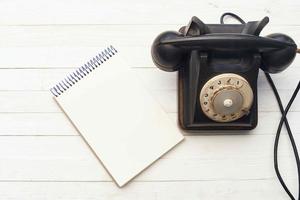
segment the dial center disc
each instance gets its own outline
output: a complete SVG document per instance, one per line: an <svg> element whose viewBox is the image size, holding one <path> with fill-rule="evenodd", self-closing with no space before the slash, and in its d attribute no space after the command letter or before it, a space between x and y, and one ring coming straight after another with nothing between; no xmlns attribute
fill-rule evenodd
<svg viewBox="0 0 300 200"><path fill-rule="evenodd" d="M222 115L226 115L236 113L241 109L243 102L243 98L241 94L236 90L227 90L225 89L218 92L217 93L212 101L215 112Z"/></svg>

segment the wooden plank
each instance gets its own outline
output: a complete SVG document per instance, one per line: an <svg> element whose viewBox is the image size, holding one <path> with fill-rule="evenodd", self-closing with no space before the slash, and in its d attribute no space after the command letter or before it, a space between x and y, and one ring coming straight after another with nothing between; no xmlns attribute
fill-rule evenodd
<svg viewBox="0 0 300 200"><path fill-rule="evenodd" d="M34 113L38 112L41 113L47 112L45 113L52 112L58 112L60 113L61 111L57 105L52 98L52 94L48 91L43 92L37 91L7 91L5 92L0 92L0 112L5 113L21 113L25 112Z"/></svg>
<svg viewBox="0 0 300 200"><path fill-rule="evenodd" d="M137 26L131 25L132 26L124 25L90 25L82 27L82 26L73 25L69 26L0 26L0 36L5 38L5 40L1 42L1 47L43 47L47 46L58 47L104 47L108 44L113 44L123 46L137 46L146 45L150 46L157 35L166 30L171 29L177 30L178 26L174 25L164 26L151 26L141 25Z"/></svg>
<svg viewBox="0 0 300 200"><path fill-rule="evenodd" d="M26 112L33 113L39 112L45 113L52 112L56 112L60 113L61 111L52 98L52 94L48 91L0 91L0 113L20 113ZM177 90L150 90L150 92L153 96L160 104L164 110L168 113L173 113L177 112ZM258 93L259 99L258 103L259 111L279 111L275 98L270 90L259 89ZM292 94L293 90L279 90L283 102L286 103L289 99ZM300 101L295 101L293 105L290 110L293 111L300 111Z"/></svg>
<svg viewBox="0 0 300 200"><path fill-rule="evenodd" d="M0 119L1 123L0 130L0 135L10 136L23 135L62 135L62 136L69 135L78 135L77 132L63 113L0 113ZM248 134L275 134L277 129L277 125L279 122L281 116L279 112L258 112L258 118L259 122L257 127L252 131L248 132L248 131L203 131L199 134L238 134L243 135ZM290 112L288 116L289 122L294 134L300 134L300 125L298 121L299 112ZM177 113L169 113L170 120L173 120L174 124L177 124ZM285 128L283 128L281 133L285 134L286 132ZM185 136L190 134L183 131L182 132ZM194 133L190 135L196 135Z"/></svg>
<svg viewBox="0 0 300 200"><path fill-rule="evenodd" d="M275 173L273 169L272 152L274 137L273 135L250 135L230 136L188 136L185 141L166 155L135 179L135 181L177 181L200 180L240 180L271 179L275 179ZM102 166L90 151L80 136L38 136L16 137L12 136L8 137L2 136L0 142L0 157L1 161L0 170L0 181L7 181L112 181ZM287 137L282 137L279 154L280 158L280 166L283 172L283 177L294 177L297 169L294 165L294 160ZM296 140L299 140L299 135L295 135Z"/></svg>
<svg viewBox="0 0 300 200"><path fill-rule="evenodd" d="M100 45L93 47L83 47L79 45L71 47L61 46L63 47L47 46L33 47L28 45L23 47L3 47L0 42L0 53L2 56L0 60L0 67L5 69L9 68L14 69L18 68L22 69L27 68L76 68L87 61L94 56L105 47ZM118 45L117 43L116 47L121 51L123 57L131 67L138 68L156 68L152 61L150 52L151 46L149 45L130 46ZM296 69L300 64L300 58L298 55L295 60L288 70ZM145 43L148 39L151 43L155 36L153 38L149 38L145 39ZM109 43L110 41L108 38L107 40L101 39L105 42ZM76 45L76 40L72 42ZM24 42L23 40L19 42L21 43ZM298 35L295 39L300 37ZM132 41L135 39L129 39ZM158 34L159 32L153 33Z"/></svg>
<svg viewBox="0 0 300 200"><path fill-rule="evenodd" d="M296 19L299 14L297 7L300 3L295 0L290 0L282 2L278 1L272 3L268 0L261 1L257 0L250 4L246 4L242 2L235 2L228 4L220 0L212 2L208 0L202 1L191 1L187 4L182 1L174 1L170 3L167 1L160 1L158 0L146 2L141 2L137 0L129 0L126 5L121 3L106 1L89 0L86 2L76 0L71 2L66 0L62 1L55 0L50 2L46 1L41 2L36 0L29 0L25 2L21 0L15 1L3 1L0 5L0 13L2 13L1 24L13 24L17 25L30 24L117 24L157 24L184 23L193 15L199 15L206 22L218 22L221 13L231 11L241 15L244 19L253 20L257 20L267 15L271 17L273 23L280 24L284 23L289 24L298 24ZM180 17L177 16L180 12Z"/></svg>
<svg viewBox="0 0 300 200"><path fill-rule="evenodd" d="M63 113L0 113L0 119L1 123L0 130L0 135L57 135L79 135L75 129Z"/></svg>
<svg viewBox="0 0 300 200"><path fill-rule="evenodd" d="M54 46L45 46L35 47L31 46L17 47L3 47L0 42L0 53L2 57L0 61L0 68L58 68L76 68L87 61L105 48L106 46L97 45L93 47L83 46L62 46L58 47ZM150 46L124 46L116 45L116 48L121 52L123 56L128 62L133 67L154 67L150 54ZM109 39L102 38L102 41L108 44L113 41ZM77 40L73 40L73 44L76 44ZM20 40L20 43L25 42Z"/></svg>
<svg viewBox="0 0 300 200"><path fill-rule="evenodd" d="M169 30L177 31L183 25L185 25L189 22L187 21L181 25L105 25L90 25L84 26L76 25L48 26L50 25L34 26L0 26L0 37L6 39L1 41L0 46L1 48L8 47L16 47L20 48L29 47L31 48L36 47L52 47L56 48L60 47L64 48L71 47L81 48L92 47L105 47L106 45L111 43L121 47L128 46L135 47L140 46L147 47L150 54L150 50L149 48L156 36L162 32ZM269 25L263 31L261 35L265 35L276 32L283 32L289 35L293 38L299 38L300 32L300 26L277 25L279 26Z"/></svg>
<svg viewBox="0 0 300 200"><path fill-rule="evenodd" d="M0 182L0 195L3 199L20 200L18 199L29 200L37 200L42 199L46 200L61 199L107 199L122 200L126 199L145 200L161 199L168 200L180 200L184 199L195 200L203 199L208 200L222 200L226 199L237 200L243 199L244 200L263 200L267 199L278 200L286 199L288 197L280 187L278 181L274 179L270 180L254 180L240 181L232 180L210 181L196 181L174 182L133 182L122 189L117 188L112 182ZM291 186L292 192L296 194L296 184L291 185L291 181L286 182Z"/></svg>
<svg viewBox="0 0 300 200"><path fill-rule="evenodd" d="M0 69L0 91L30 91L34 90L41 91L47 91L56 84L60 81L64 79L67 75L75 71L77 69L72 69ZM133 68L132 70L137 73L141 80L148 89L153 90L177 90L177 73L165 72L156 68ZM297 85L300 75L300 71L295 67L297 66L293 66L285 71L279 74L272 75L278 89L293 89ZM263 73L259 73L258 84L259 89L271 89ZM101 66L100 68L96 70L101 70Z"/></svg>

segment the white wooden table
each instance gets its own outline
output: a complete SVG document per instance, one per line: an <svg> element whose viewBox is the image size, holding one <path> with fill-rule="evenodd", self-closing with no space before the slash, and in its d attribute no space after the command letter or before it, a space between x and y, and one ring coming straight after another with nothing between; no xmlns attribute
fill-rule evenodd
<svg viewBox="0 0 300 200"><path fill-rule="evenodd" d="M268 15L271 21L261 35L276 32L283 32L291 36L300 44L300 0L273 0L231 1L225 2L218 0L171 1L161 0L142 1L138 0L126 1L76 0L1 0L0 5L0 199L142 199L159 199L163 200L202 199L212 200L221 199L235 200L270 199L288 199L276 178L273 168L273 150L274 136L280 116L276 101L264 77L260 73L259 80L259 125L255 130L248 132L238 132L232 135L216 135L212 132L205 135L190 135L185 132L186 140L121 190L115 185L52 99L48 90L51 85L110 43L116 44L123 52L132 68L138 72L148 88L173 120L177 122L176 73L167 73L159 70L153 65L150 54L150 46L154 38L161 32L167 30L177 30L187 23L194 14L207 23L219 23L219 17L223 12L230 11L240 15L245 20L259 20ZM280 167L291 188L296 192L296 170L290 145L284 129L279 152ZM284 73L273 76L285 104L288 100L300 76L300 56ZM300 125L299 120L300 104L299 96L291 109L289 119L297 141L300 145Z"/></svg>

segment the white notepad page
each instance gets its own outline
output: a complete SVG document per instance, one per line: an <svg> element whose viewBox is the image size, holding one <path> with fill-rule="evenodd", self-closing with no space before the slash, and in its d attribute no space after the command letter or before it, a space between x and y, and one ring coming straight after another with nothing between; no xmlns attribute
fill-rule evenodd
<svg viewBox="0 0 300 200"><path fill-rule="evenodd" d="M144 87L133 71L128 68L120 58L119 52L103 64L60 95L54 98L85 140L95 154L115 181L119 187L121 187L168 151L182 140L183 138L175 123L171 121L167 115Z"/></svg>

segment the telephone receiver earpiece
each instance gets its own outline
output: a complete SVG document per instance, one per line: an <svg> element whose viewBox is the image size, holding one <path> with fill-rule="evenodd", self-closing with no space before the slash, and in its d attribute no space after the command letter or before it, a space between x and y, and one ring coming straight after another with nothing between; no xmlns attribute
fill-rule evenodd
<svg viewBox="0 0 300 200"><path fill-rule="evenodd" d="M154 41L151 50L152 59L157 66L159 68L162 70L172 72L172 71L176 71L179 69L183 56L183 51L181 47L170 44L164 44L164 40L165 41L182 38L183 40L183 34L178 32L172 31L166 31L168 32L164 32L157 36L157 37Z"/></svg>
<svg viewBox="0 0 300 200"><path fill-rule="evenodd" d="M264 52L260 55L262 55L262 64L260 68L265 71L269 73L278 73L286 69L293 61L296 55L297 51L297 47L293 39L290 37L284 34L278 33L274 33L276 34L271 34L265 37L275 40L291 44L293 45L287 45L281 48L272 51Z"/></svg>
<svg viewBox="0 0 300 200"><path fill-rule="evenodd" d="M168 31L164 32L157 36L153 43L151 50L152 58L157 67L162 70L170 72L177 71L182 63L182 60L185 55L186 51L179 46L176 46L172 44L165 44L165 41L179 39L183 39L187 36L196 36L208 33L209 31L207 26L198 18L194 16L190 21L188 25L180 28L179 32L173 31Z"/></svg>

